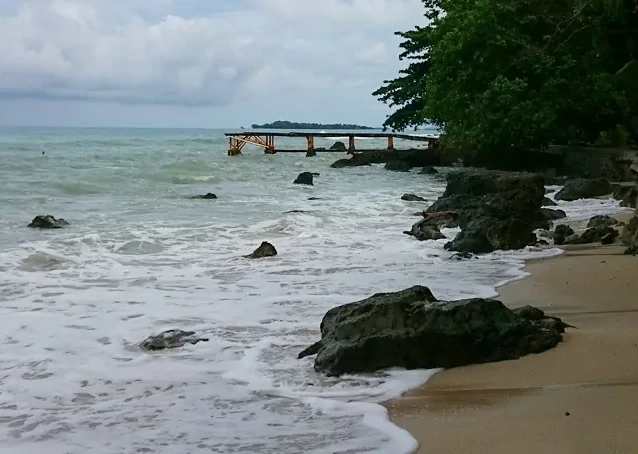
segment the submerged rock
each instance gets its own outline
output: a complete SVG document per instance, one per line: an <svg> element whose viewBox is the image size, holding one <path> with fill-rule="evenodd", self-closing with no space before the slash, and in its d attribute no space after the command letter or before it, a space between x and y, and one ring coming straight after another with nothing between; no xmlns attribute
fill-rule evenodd
<svg viewBox="0 0 638 454"><path fill-rule="evenodd" d="M541 212L545 220L550 221L554 221L558 219L566 218L567 216L565 211L559 209L541 208Z"/></svg>
<svg viewBox="0 0 638 454"><path fill-rule="evenodd" d="M193 196L192 199L207 199L205 200L217 199L218 197L213 193L205 193L207 194Z"/></svg>
<svg viewBox="0 0 638 454"><path fill-rule="evenodd" d="M542 204L543 207L550 206L557 206L558 204L554 201L551 199L547 197L544 197Z"/></svg>
<svg viewBox="0 0 638 454"><path fill-rule="evenodd" d="M536 236L533 232L536 228L548 227L541 210L541 204L544 197L544 181L541 175L534 174L477 170L463 170L448 174L446 192L426 212L454 211L459 213L458 225L462 230L453 241L446 245L446 249L459 252L486 253L496 250L520 249L536 243Z"/></svg>
<svg viewBox="0 0 638 454"><path fill-rule="evenodd" d="M594 198L610 194L612 193L612 186L609 180L605 178L598 178L594 179L576 179L567 181L564 186L555 196L555 200L572 201L580 199Z"/></svg>
<svg viewBox="0 0 638 454"><path fill-rule="evenodd" d="M61 218L57 219L51 215L37 215L27 226L31 228L48 229L59 229L69 225L67 221Z"/></svg>
<svg viewBox="0 0 638 454"><path fill-rule="evenodd" d="M428 175L439 174L439 171L435 168L432 166L424 166L420 172L418 173L421 174Z"/></svg>
<svg viewBox="0 0 638 454"><path fill-rule="evenodd" d="M452 302L438 301L427 287L415 286L398 292L376 294L364 300L333 308L326 313L321 323L321 340L302 352L299 357L317 354L314 365L316 371L332 376L350 373L365 373L395 367L411 369L449 368L473 364L515 359L531 353L539 353L554 347L560 342L567 325L557 318L549 317L538 309L529 307L511 311L498 300L478 298Z"/></svg>
<svg viewBox="0 0 638 454"><path fill-rule="evenodd" d="M412 194L404 194L401 198L401 200L407 201L411 201L424 202L427 200L419 196Z"/></svg>
<svg viewBox="0 0 638 454"><path fill-rule="evenodd" d="M191 331L175 330L167 330L157 335L153 335L142 341L139 345L141 349L149 351L155 351L169 349L180 348L187 344L196 344L199 342L207 342L209 338L198 337L195 332Z"/></svg>
<svg viewBox="0 0 638 454"><path fill-rule="evenodd" d="M409 172L412 167L409 162L400 160L395 160L389 162L385 164L385 170L404 172Z"/></svg>
<svg viewBox="0 0 638 454"><path fill-rule="evenodd" d="M313 185L314 183L313 182L314 174L310 172L303 172L298 175L298 176L293 183L296 184L309 185Z"/></svg>
<svg viewBox="0 0 638 454"><path fill-rule="evenodd" d="M264 241L254 252L246 256L247 258L256 259L276 256L278 253L275 247L270 243Z"/></svg>

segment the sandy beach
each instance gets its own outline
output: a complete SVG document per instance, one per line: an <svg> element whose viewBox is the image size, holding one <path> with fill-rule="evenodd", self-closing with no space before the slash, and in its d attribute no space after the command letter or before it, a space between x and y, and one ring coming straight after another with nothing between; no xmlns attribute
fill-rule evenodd
<svg viewBox="0 0 638 454"><path fill-rule="evenodd" d="M511 307L532 304L578 328L568 330L563 343L556 348L539 355L532 355L519 360L458 368L441 372L421 388L408 393L401 398L387 403L393 421L413 434L420 443L419 453L528 454L626 454L638 452L638 316L638 282L635 277L638 264L637 258L623 255L624 247L614 246L572 249L554 259L531 262L526 269L532 275L500 288L500 299Z"/></svg>

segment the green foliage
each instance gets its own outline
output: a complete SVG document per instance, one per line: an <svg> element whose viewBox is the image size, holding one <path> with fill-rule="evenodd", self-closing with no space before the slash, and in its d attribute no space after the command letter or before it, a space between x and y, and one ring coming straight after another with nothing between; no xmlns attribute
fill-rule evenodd
<svg viewBox="0 0 638 454"><path fill-rule="evenodd" d="M403 38L401 58L411 61L395 80L386 81L373 95L396 109L383 125L398 130L431 122L443 128L446 143L457 148L486 153L543 147L550 143L593 142L608 131L623 130L636 141L635 120L638 116L638 64L635 59L638 54L638 0L425 0L427 25L397 34Z"/></svg>

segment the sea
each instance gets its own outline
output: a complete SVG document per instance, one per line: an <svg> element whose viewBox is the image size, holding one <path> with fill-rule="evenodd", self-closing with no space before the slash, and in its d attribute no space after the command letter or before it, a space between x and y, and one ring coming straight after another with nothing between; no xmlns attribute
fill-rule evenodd
<svg viewBox="0 0 638 454"><path fill-rule="evenodd" d="M440 300L497 296L497 286L524 276L524 260L560 254L553 248L491 253L474 260L456 261L443 248L446 240L419 242L401 232L418 220L416 215L444 192L446 168L438 176L386 171L381 165L333 170L329 165L346 154L323 152L312 158L293 153L267 154L249 145L240 156L228 157L226 139L222 130L22 128L0 128L0 319L0 451L13 454L228 453L412 453L418 445L408 433L390 423L382 403L426 382L437 370L389 370L374 374L329 378L313 372L313 358L297 359L298 352L319 338L319 323L328 308L415 285L427 285ZM210 341L170 351L147 353L137 348L140 340L168 329L192 330ZM624 210L613 200L559 202L572 220ZM35 215L49 214L66 219L71 224L62 230L40 231L25 227ZM265 240L274 244L280 255L259 261L244 258ZM318 173L313 187L292 184L297 174L306 171ZM303 148L303 139L277 139L277 148ZM315 146L328 147L343 138L337 130L333 138L317 139ZM403 193L415 193L427 202L402 202ZM217 200L195 200L191 196L213 192ZM372 138L365 148L383 147L386 143Z"/></svg>

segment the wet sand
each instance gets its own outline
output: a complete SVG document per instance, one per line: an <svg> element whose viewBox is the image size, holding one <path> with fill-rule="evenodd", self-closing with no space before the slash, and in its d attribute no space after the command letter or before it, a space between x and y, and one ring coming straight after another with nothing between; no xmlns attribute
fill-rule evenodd
<svg viewBox="0 0 638 454"><path fill-rule="evenodd" d="M500 288L501 300L511 307L533 304L579 328L569 330L561 344L550 351L516 360L446 370L436 375L424 386L408 393L399 399L387 403L393 421L410 432L420 443L419 453L526 454L638 454L638 257L624 256L621 245L570 249L562 256L553 259L531 262L526 269L531 276Z"/></svg>

